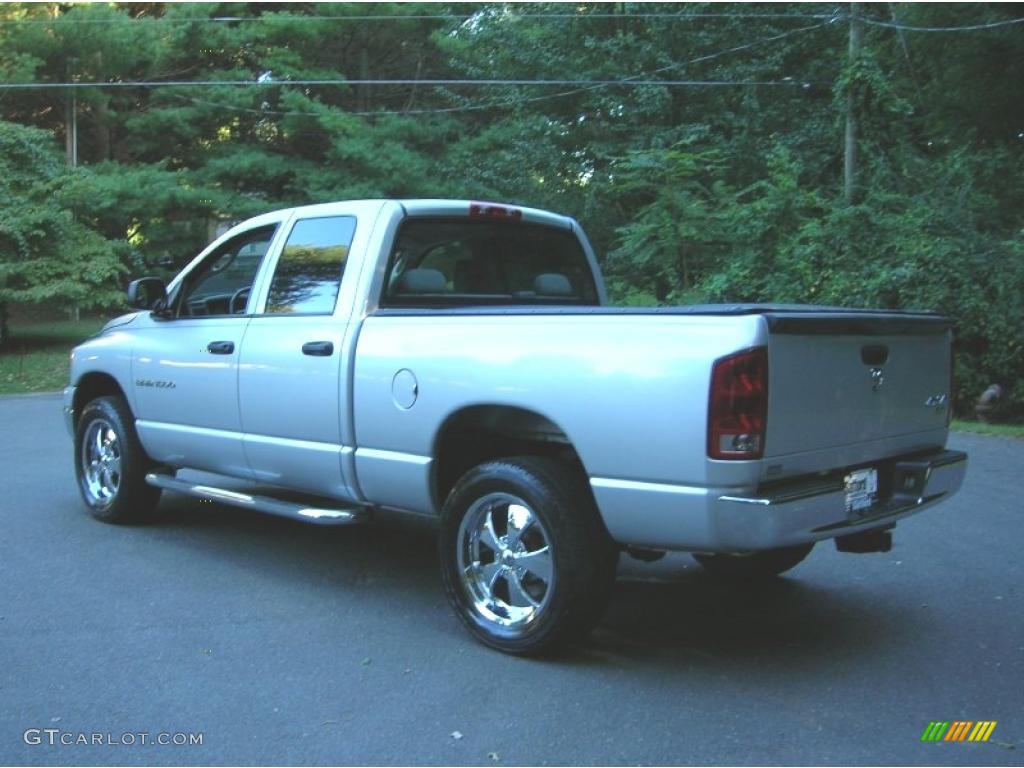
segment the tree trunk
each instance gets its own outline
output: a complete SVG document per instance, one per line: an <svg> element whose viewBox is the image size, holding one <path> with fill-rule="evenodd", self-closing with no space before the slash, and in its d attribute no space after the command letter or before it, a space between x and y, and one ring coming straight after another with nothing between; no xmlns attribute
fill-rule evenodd
<svg viewBox="0 0 1024 768"><path fill-rule="evenodd" d="M678 263L681 269L683 286L684 290L688 290L690 287L690 276L689 263L686 244L682 244L679 249Z"/></svg>
<svg viewBox="0 0 1024 768"><path fill-rule="evenodd" d="M9 316L6 302L0 302L0 348L3 348L7 346L9 342L9 329L8 322Z"/></svg>
<svg viewBox="0 0 1024 768"><path fill-rule="evenodd" d="M102 94L94 104L93 111L96 122L96 144L97 160L102 162L111 160L111 131L108 105L110 100L108 96Z"/></svg>
<svg viewBox="0 0 1024 768"><path fill-rule="evenodd" d="M411 87L409 97L403 111L408 112L412 109L415 99L417 91L417 87L415 84ZM420 55L417 60L417 64L414 79L417 80L421 77L424 60L422 55Z"/></svg>

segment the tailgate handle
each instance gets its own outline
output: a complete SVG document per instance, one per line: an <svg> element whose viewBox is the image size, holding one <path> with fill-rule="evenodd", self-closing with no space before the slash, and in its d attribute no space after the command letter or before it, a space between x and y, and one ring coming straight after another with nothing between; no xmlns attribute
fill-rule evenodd
<svg viewBox="0 0 1024 768"><path fill-rule="evenodd" d="M861 359L864 364L873 366L882 365L887 362L889 354L889 348L884 345L867 345L861 348Z"/></svg>

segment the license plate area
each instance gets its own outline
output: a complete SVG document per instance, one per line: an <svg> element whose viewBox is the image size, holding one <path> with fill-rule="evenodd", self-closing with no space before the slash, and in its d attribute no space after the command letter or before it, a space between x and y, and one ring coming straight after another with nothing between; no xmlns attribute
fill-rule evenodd
<svg viewBox="0 0 1024 768"><path fill-rule="evenodd" d="M875 503L878 496L878 471L874 468L866 468L853 471L844 477L845 495L845 508L848 515L855 518L864 516Z"/></svg>

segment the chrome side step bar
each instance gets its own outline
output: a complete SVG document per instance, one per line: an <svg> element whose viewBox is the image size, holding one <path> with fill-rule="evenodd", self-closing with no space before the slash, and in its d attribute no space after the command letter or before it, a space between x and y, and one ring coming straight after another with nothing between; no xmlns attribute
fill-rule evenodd
<svg viewBox="0 0 1024 768"><path fill-rule="evenodd" d="M179 479L162 473L148 473L145 479L148 484L163 489L209 500L315 524L326 525L348 525L362 522L368 518L369 512L367 508L354 507L346 508L323 508L262 496L197 484Z"/></svg>

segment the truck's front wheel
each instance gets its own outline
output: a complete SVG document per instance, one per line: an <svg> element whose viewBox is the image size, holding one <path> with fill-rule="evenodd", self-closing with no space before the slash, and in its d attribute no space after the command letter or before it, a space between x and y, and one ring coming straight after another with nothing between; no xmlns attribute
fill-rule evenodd
<svg viewBox="0 0 1024 768"><path fill-rule="evenodd" d="M615 577L618 550L603 527L584 477L559 461L530 457L490 461L467 472L450 493L442 511L440 549L442 573L446 591L456 613L475 636L491 647L514 654L538 653L582 637L602 617Z"/></svg>
<svg viewBox="0 0 1024 768"><path fill-rule="evenodd" d="M75 442L75 456L76 474L81 495L94 517L105 522L120 523L136 521L144 517L156 507L160 497L160 490L146 484L145 475L152 464L142 447L135 431L133 417L126 403L120 397L106 396L94 399L84 407L77 424Z"/></svg>

